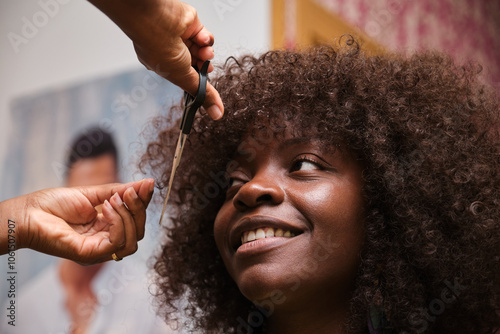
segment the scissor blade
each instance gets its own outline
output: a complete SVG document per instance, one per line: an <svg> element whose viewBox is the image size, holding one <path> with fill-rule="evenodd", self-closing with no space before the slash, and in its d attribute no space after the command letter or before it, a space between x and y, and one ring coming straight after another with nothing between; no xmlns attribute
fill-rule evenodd
<svg viewBox="0 0 500 334"><path fill-rule="evenodd" d="M177 144L172 165L172 169L170 177L169 182L167 193L164 203L159 223L160 227L162 224L163 217L166 210L167 204L172 186L177 167L179 166L181 157L184 147L184 145L187 139L188 135L181 132L177 143Z"/></svg>

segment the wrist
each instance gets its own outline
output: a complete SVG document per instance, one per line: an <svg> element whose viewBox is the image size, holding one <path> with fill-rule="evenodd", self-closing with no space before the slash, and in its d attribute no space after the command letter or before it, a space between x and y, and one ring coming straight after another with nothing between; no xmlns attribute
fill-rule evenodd
<svg viewBox="0 0 500 334"><path fill-rule="evenodd" d="M29 195L24 195L7 200L0 203L0 216L2 228L2 234L7 240L9 247L9 251L15 250L11 248L19 249L28 247L29 233L29 228L27 228L28 214L28 207Z"/></svg>
<svg viewBox="0 0 500 334"><path fill-rule="evenodd" d="M150 28L154 28L154 25L161 24L165 22L169 22L177 18L183 8L181 1L165 0L144 0L140 1L134 0L88 0L96 7L110 18L113 22L119 26L122 31L134 41L136 37L140 37L145 33L151 33ZM148 25L148 29L143 28ZM149 24L153 22L155 24Z"/></svg>

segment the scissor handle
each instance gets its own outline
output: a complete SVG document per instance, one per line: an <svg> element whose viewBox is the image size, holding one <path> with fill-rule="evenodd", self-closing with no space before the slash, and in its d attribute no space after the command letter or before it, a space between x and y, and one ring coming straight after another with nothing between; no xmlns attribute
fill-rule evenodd
<svg viewBox="0 0 500 334"><path fill-rule="evenodd" d="M185 103L185 107L180 127L182 133L186 134L190 133L196 112L203 104L206 96L207 76L208 69L210 61L206 60L202 66L199 72L199 85L197 93L195 97L186 92L184 94Z"/></svg>

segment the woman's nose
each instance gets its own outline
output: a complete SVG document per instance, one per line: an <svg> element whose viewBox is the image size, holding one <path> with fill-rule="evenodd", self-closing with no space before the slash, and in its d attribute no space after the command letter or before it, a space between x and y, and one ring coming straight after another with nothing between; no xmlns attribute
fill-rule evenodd
<svg viewBox="0 0 500 334"><path fill-rule="evenodd" d="M257 176L243 185L241 187L233 199L233 204L237 210L243 211L263 205L267 204L270 205L277 205L284 201L285 193L280 183L279 179L273 175L266 175L264 176Z"/></svg>

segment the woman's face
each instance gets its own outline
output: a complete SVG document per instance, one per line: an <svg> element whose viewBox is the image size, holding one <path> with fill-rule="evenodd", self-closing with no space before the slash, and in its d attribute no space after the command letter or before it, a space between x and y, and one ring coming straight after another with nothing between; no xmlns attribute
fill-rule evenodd
<svg viewBox="0 0 500 334"><path fill-rule="evenodd" d="M352 291L364 235L363 228L364 206L362 198L362 169L359 163L351 156L325 144L312 137L297 138L286 134L259 141L249 135L243 142L228 174L231 180L226 199L215 220L214 231L216 243L228 271L245 297L254 302L272 299L276 307L298 303L306 308L307 302L326 303L345 302Z"/></svg>

